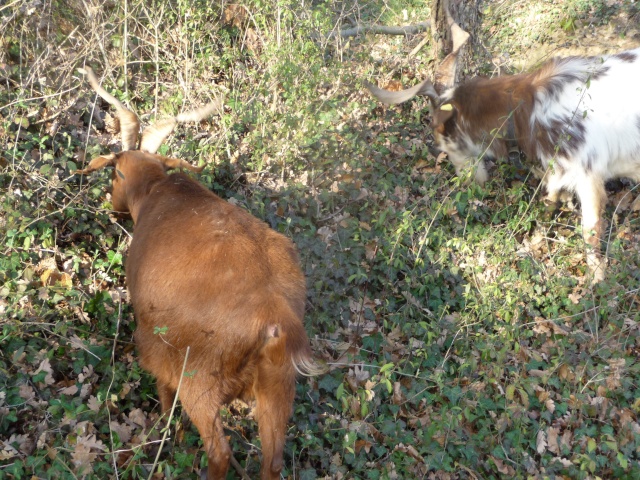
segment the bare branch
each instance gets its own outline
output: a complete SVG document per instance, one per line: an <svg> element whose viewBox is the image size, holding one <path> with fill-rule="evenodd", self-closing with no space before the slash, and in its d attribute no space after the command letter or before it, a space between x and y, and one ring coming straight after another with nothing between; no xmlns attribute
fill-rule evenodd
<svg viewBox="0 0 640 480"><path fill-rule="evenodd" d="M429 21L425 21L412 25L400 26L370 25L359 25L355 27L329 33L326 37L328 40L339 36L343 38L355 36L366 33L382 34L387 35L411 35L424 32L429 29L431 25Z"/></svg>

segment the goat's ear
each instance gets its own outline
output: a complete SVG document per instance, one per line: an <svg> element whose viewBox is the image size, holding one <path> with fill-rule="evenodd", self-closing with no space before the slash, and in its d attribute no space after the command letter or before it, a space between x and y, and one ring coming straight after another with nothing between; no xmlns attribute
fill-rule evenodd
<svg viewBox="0 0 640 480"><path fill-rule="evenodd" d="M436 129L435 128L447 122L456 112L456 107L451 103L445 103L434 109L432 117L432 128Z"/></svg>
<svg viewBox="0 0 640 480"><path fill-rule="evenodd" d="M184 168L196 173L200 173L204 169L204 165L199 167L194 166L183 160L171 157L167 157L159 155L154 155L154 157L162 163L165 167L165 169Z"/></svg>
<svg viewBox="0 0 640 480"><path fill-rule="evenodd" d="M111 153L111 154L100 156L93 159L91 161L87 168L77 170L76 173L85 174L89 173L107 166L114 166L117 158L116 154Z"/></svg>

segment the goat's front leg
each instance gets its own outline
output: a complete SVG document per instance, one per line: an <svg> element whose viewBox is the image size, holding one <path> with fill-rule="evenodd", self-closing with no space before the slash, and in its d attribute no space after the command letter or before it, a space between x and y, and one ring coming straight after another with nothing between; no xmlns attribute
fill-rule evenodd
<svg viewBox="0 0 640 480"><path fill-rule="evenodd" d="M594 284L604 279L606 264L606 259L603 259L600 250L600 244L603 237L604 227L603 229L602 213L606 200L606 193L603 179L590 175L584 175L586 176L577 183L576 192L581 203L583 236L587 249L586 257L588 266L592 276L591 283Z"/></svg>

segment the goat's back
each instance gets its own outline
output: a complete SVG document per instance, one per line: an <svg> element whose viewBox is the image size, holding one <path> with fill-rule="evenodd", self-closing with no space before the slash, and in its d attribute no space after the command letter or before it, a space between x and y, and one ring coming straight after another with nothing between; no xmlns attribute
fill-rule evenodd
<svg viewBox="0 0 640 480"><path fill-rule="evenodd" d="M587 58L575 57L555 61L548 66L549 72L542 71L536 81L538 85L536 97L537 102L531 117L532 130L537 138L542 137L541 131L561 130L566 139L558 139L553 144L545 145L545 140L538 140L538 149L542 162L551 162L556 153L558 145L562 143L560 151L586 171L592 171L604 179L623 177L640 178L638 171L640 164L640 89L636 88L640 73L640 48L613 55Z"/></svg>
<svg viewBox="0 0 640 480"><path fill-rule="evenodd" d="M136 336L143 366L169 385L177 385L187 345L190 349L186 372L194 371L221 380L216 385L218 400L226 402L242 394L252 383L263 349L274 332L286 335L286 352L280 352L287 360L310 357L308 342L302 323L306 295L305 280L298 264L298 257L292 242L240 208L226 202L185 175L175 173L154 185L141 207L126 267L131 298L138 321Z"/></svg>

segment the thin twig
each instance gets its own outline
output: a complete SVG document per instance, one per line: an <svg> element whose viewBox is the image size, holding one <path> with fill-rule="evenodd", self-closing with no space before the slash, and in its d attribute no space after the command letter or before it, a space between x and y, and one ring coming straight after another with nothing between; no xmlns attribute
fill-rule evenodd
<svg viewBox="0 0 640 480"><path fill-rule="evenodd" d="M113 368L113 372L109 386L107 390L106 401L109 402L109 394L115 380L115 375L116 349L122 317L122 299L119 295L118 302L118 313L116 331L113 339L113 343L111 359L111 364ZM112 420L111 419L111 409L107 407L107 411L109 423L109 432L111 445L115 445L115 440L113 436L113 431L111 427ZM112 457L116 479L120 478L119 477L117 462L117 456L113 452Z"/></svg>
<svg viewBox="0 0 640 480"><path fill-rule="evenodd" d="M149 475L148 480L151 480L156 467L159 460L164 443L167 437L170 430L171 421L174 413L178 398L183 378L185 373L187 361L189 356L190 348L188 345L185 355L179 381L174 398L174 400L167 421L167 425L164 430L163 436L156 456Z"/></svg>
<svg viewBox="0 0 640 480"><path fill-rule="evenodd" d="M23 0L13 0L15 1L11 3L4 6L0 7L0 12L1 12L6 9L11 7L16 4L21 2Z"/></svg>
<svg viewBox="0 0 640 480"><path fill-rule="evenodd" d="M123 56L123 63L124 83L125 95L128 100L128 77L127 56L128 34L128 1L124 0L124 16L123 23L124 21L123 34L123 48L122 52Z"/></svg>
<svg viewBox="0 0 640 480"><path fill-rule="evenodd" d="M4 105L0 105L0 110L22 102L42 101L48 98L58 97L77 89L77 86L63 90L63 91L41 96L28 98L24 99L19 99Z"/></svg>

